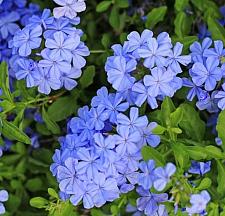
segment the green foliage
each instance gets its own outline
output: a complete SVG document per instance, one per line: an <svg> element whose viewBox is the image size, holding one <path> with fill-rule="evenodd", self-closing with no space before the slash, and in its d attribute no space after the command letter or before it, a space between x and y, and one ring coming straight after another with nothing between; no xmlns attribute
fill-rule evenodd
<svg viewBox="0 0 225 216"><path fill-rule="evenodd" d="M216 128L218 133L218 137L222 140L222 145L224 150L225 148L225 110L223 111L221 111L221 113L219 115Z"/></svg>
<svg viewBox="0 0 225 216"><path fill-rule="evenodd" d="M163 21L167 11L167 7L166 6L162 6L162 7L152 9L152 11L150 11L147 15L147 20L145 26L146 28L153 29L155 25L159 23L161 21Z"/></svg>

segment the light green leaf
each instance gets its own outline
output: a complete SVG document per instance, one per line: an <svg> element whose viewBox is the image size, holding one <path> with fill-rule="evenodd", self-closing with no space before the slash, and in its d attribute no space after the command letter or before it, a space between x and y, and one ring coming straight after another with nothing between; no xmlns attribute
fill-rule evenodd
<svg viewBox="0 0 225 216"><path fill-rule="evenodd" d="M210 188L211 184L212 184L212 180L209 178L207 177L203 179L202 180L196 189L200 191Z"/></svg>
<svg viewBox="0 0 225 216"><path fill-rule="evenodd" d="M217 123L216 129L218 133L218 137L222 140L222 146L224 150L225 148L225 110L221 111L218 118Z"/></svg>
<svg viewBox="0 0 225 216"><path fill-rule="evenodd" d="M103 12L107 10L110 6L112 3L112 1L111 0L109 1L103 1L98 4L96 8L96 11L99 12Z"/></svg>
<svg viewBox="0 0 225 216"><path fill-rule="evenodd" d="M153 148L148 146L144 146L141 151L142 153L143 159L146 161L153 159L156 162L157 166L164 166L165 164L165 160L161 153L157 151L157 150Z"/></svg>
<svg viewBox="0 0 225 216"><path fill-rule="evenodd" d="M225 186L224 182L225 176L225 165L219 160L215 161L217 162L217 168L218 172L217 179L217 185L218 183L217 190L218 194L220 194L222 198L223 197L225 196Z"/></svg>
<svg viewBox="0 0 225 216"><path fill-rule="evenodd" d="M41 209L42 208L46 208L48 204L48 200L44 199L46 198L40 197L35 197L30 200L30 205L33 207Z"/></svg>
<svg viewBox="0 0 225 216"><path fill-rule="evenodd" d="M183 11L189 4L189 0L176 0L175 3L175 9L178 11Z"/></svg>
<svg viewBox="0 0 225 216"><path fill-rule="evenodd" d="M115 4L120 8L125 8L129 7L129 3L128 0L115 0Z"/></svg>

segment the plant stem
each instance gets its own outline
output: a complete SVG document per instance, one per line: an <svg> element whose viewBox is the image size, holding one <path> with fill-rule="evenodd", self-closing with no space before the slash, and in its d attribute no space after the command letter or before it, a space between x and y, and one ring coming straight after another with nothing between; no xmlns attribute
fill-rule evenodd
<svg viewBox="0 0 225 216"><path fill-rule="evenodd" d="M107 51L103 50L91 50L90 53L93 54L105 53Z"/></svg>

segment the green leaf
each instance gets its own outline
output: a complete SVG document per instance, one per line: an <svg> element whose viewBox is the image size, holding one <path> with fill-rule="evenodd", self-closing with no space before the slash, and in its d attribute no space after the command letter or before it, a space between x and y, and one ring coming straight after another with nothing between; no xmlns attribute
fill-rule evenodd
<svg viewBox="0 0 225 216"><path fill-rule="evenodd" d="M157 150L153 148L148 146L144 146L141 151L142 153L143 158L146 162L147 161L151 159L155 160L155 161L158 167L159 166L164 166L165 164L165 160L161 153L157 151Z"/></svg>
<svg viewBox="0 0 225 216"><path fill-rule="evenodd" d="M184 146L183 144L177 143L172 143L171 146L174 153L175 158L176 162L179 166L181 168L184 170L187 170L185 169L189 168L190 164L189 157L188 153L185 151Z"/></svg>
<svg viewBox="0 0 225 216"><path fill-rule="evenodd" d="M129 7L129 3L128 0L115 0L115 4L120 8L128 8Z"/></svg>
<svg viewBox="0 0 225 216"><path fill-rule="evenodd" d="M174 112L170 114L171 124L172 127L178 127L179 123L182 121L183 117L183 109L180 107L178 107Z"/></svg>
<svg viewBox="0 0 225 216"><path fill-rule="evenodd" d="M57 122L60 121L61 121L67 118L74 113L77 106L76 100L74 97L70 96L65 96L67 97L61 97L59 98L49 107L47 112L49 116L52 120Z"/></svg>
<svg viewBox="0 0 225 216"><path fill-rule="evenodd" d="M202 180L198 186L197 189L198 190L200 191L210 188L211 184L212 184L212 180L209 178L207 177L203 179Z"/></svg>
<svg viewBox="0 0 225 216"><path fill-rule="evenodd" d="M6 112L10 111L15 108L15 104L10 101L9 101L6 99L2 101L0 101L0 107Z"/></svg>
<svg viewBox="0 0 225 216"><path fill-rule="evenodd" d="M184 147L187 152L189 155L189 157L195 160L203 160L207 158L207 154L204 150L204 148L197 146L186 146Z"/></svg>
<svg viewBox="0 0 225 216"><path fill-rule="evenodd" d="M222 153L221 149L215 146L210 145L205 147L204 146L204 151L206 152L208 156L207 158L210 159L225 159L225 154L223 153Z"/></svg>
<svg viewBox="0 0 225 216"><path fill-rule="evenodd" d="M222 40L225 45L225 31L224 27L221 26L218 22L218 21L213 18L209 16L207 21L208 25L208 28L212 35L212 38L215 40Z"/></svg>
<svg viewBox="0 0 225 216"><path fill-rule="evenodd" d="M196 140L200 141L204 138L205 130L205 125L204 121L201 120L198 113L191 105L187 104L183 104L179 107L183 109L183 118L179 125L184 132L185 132L187 136L194 140Z"/></svg>
<svg viewBox="0 0 225 216"><path fill-rule="evenodd" d="M185 37L183 36L188 35L191 29L192 19L192 17L188 16L182 11L180 11L177 15L174 22L175 30L175 34L180 38Z"/></svg>
<svg viewBox="0 0 225 216"><path fill-rule="evenodd" d="M84 89L90 86L93 82L93 81L95 74L95 66L88 66L84 71L82 77L80 79L81 88Z"/></svg>
<svg viewBox="0 0 225 216"><path fill-rule="evenodd" d="M12 123L5 120L2 120L2 134L7 138L11 140L16 140L26 144L31 144L30 138L21 130L16 126Z"/></svg>
<svg viewBox="0 0 225 216"><path fill-rule="evenodd" d="M166 6L162 6L160 7L152 9L147 15L147 18L145 26L146 28L150 28L150 29L154 28L155 25L161 21L163 21L165 15L167 11L167 7Z"/></svg>
<svg viewBox="0 0 225 216"><path fill-rule="evenodd" d="M189 0L176 0L175 3L175 9L178 11L183 11L189 4Z"/></svg>
<svg viewBox="0 0 225 216"><path fill-rule="evenodd" d="M111 11L109 18L109 22L112 27L116 30L118 30L120 27L120 15L117 7L114 5Z"/></svg>
<svg viewBox="0 0 225 216"><path fill-rule="evenodd" d="M166 128L159 125L157 125L152 131L153 134L159 135L164 134L164 133L166 130Z"/></svg>
<svg viewBox="0 0 225 216"><path fill-rule="evenodd" d="M0 65L0 88L2 89L3 95L4 97L5 95L6 99L12 103L13 103L13 98L10 91L9 82L8 71L8 67L6 63L4 62L3 61Z"/></svg>
<svg viewBox="0 0 225 216"><path fill-rule="evenodd" d="M112 3L112 1L111 0L109 1L103 1L98 4L96 8L96 11L99 12L103 12L107 10L110 6Z"/></svg>
<svg viewBox="0 0 225 216"><path fill-rule="evenodd" d="M75 207L68 201L66 202L61 202L59 207L57 208L56 209L56 210L53 215L56 216L79 216L75 211Z"/></svg>
<svg viewBox="0 0 225 216"><path fill-rule="evenodd" d="M161 106L160 114L159 114L161 118L161 122L163 126L170 126L170 114L176 110L176 109L171 99L172 98L166 97L163 102Z"/></svg>
<svg viewBox="0 0 225 216"><path fill-rule="evenodd" d="M43 185L43 183L41 179L39 178L31 178L33 179L28 179L28 180L25 185L25 186L29 191L34 192L40 191Z"/></svg>
<svg viewBox="0 0 225 216"><path fill-rule="evenodd" d="M46 208L48 204L48 200L44 199L46 198L40 197L35 197L30 200L30 205L33 207L41 209L42 208Z"/></svg>
<svg viewBox="0 0 225 216"><path fill-rule="evenodd" d="M108 49L110 45L111 41L110 34L106 33L104 33L102 37L101 42L105 49Z"/></svg>
<svg viewBox="0 0 225 216"><path fill-rule="evenodd" d="M52 120L46 111L43 105L42 111L42 115L43 119L46 124L47 128L54 134L59 134L60 132L60 128L54 120Z"/></svg>
<svg viewBox="0 0 225 216"><path fill-rule="evenodd" d="M218 186L217 187L217 192L222 196L220 197L224 197L225 195L225 186L224 182L225 176L225 167L223 163L221 161L217 160L216 163L217 161L217 171L218 169L217 182Z"/></svg>
<svg viewBox="0 0 225 216"><path fill-rule="evenodd" d="M58 193L52 188L48 188L48 194L52 197L58 199L59 199Z"/></svg>
<svg viewBox="0 0 225 216"><path fill-rule="evenodd" d="M225 110L221 111L218 118L217 123L216 129L218 133L218 137L222 140L222 146L224 150L225 148Z"/></svg>

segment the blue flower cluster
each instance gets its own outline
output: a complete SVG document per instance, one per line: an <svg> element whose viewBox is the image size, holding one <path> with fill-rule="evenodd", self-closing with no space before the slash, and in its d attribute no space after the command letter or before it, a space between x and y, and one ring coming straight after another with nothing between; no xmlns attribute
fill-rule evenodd
<svg viewBox="0 0 225 216"><path fill-rule="evenodd" d="M219 111L219 109L225 109L225 94L224 90L225 86L223 82L224 75L225 69L225 51L224 47L223 42L219 40L214 42L214 46L212 48L212 41L210 38L206 38L202 41L202 45L198 42L194 42L190 47L192 59L192 66L189 71L189 73L191 80L186 78L183 79L183 85L190 88L187 96L188 100L192 101L196 95L198 100L196 104L200 110L206 110L211 113L215 113Z"/></svg>
<svg viewBox="0 0 225 216"><path fill-rule="evenodd" d="M25 79L27 87L32 87L37 86L39 92L46 94L50 94L51 90L57 90L64 87L68 90L72 90L78 84L74 79L79 78L82 72L81 70L86 64L84 57L89 55L89 50L81 40L82 31L73 26L79 24L80 20L78 16L72 20L68 18L64 17L55 18L51 16L51 11L46 8L40 16L36 15L32 16L25 27L16 31L14 36L10 43L14 55L12 59L11 67L14 75L18 80Z"/></svg>
<svg viewBox="0 0 225 216"><path fill-rule="evenodd" d="M82 199L85 208L99 207L103 205L108 201L112 201L119 198L120 194L129 192L137 186L137 191L141 196L137 201L137 206L140 211L144 211L148 215L154 215L159 209L157 203L167 201L168 194L153 194L148 191L153 187L158 191L162 191L170 180L172 175L176 172L176 166L169 162L165 167L156 167L155 162L151 160L143 162L140 150L143 146L147 144L154 148L160 144L160 137L150 132L158 125L154 122L149 122L147 116L140 116L137 107L129 107L129 104L123 98L122 93L108 93L107 87L103 87L97 91L97 95L92 99L91 110L86 106L78 110L78 116L71 119L68 124L68 134L64 137L60 138L61 148L55 151L53 158L54 162L51 166L51 170L53 174L57 179L59 183L59 187L64 198L69 198L72 203L77 206ZM129 117L125 113L129 108ZM150 205L154 205L153 209L149 208Z"/></svg>
<svg viewBox="0 0 225 216"><path fill-rule="evenodd" d="M9 62L9 58L10 59L12 54L12 50L8 47L8 43L12 38L17 30L21 27L26 25L28 20L31 16L37 14L37 16L40 12L40 9L38 5L31 3L28 6L26 0L4 0L1 2L0 9L0 62L4 61Z"/></svg>
<svg viewBox="0 0 225 216"><path fill-rule="evenodd" d="M182 87L182 79L177 76L182 70L181 65L186 66L191 62L191 55L182 55L183 44L177 42L173 47L171 40L167 32L160 33L157 37L153 37L153 32L149 30L145 30L140 34L135 31L129 34L123 46L117 44L112 46L115 55L108 58L105 67L109 83L111 83L114 89L123 94L123 96L128 101L140 107L146 100L152 109L158 108L157 100L161 100L166 96L172 97L176 91Z"/></svg>

